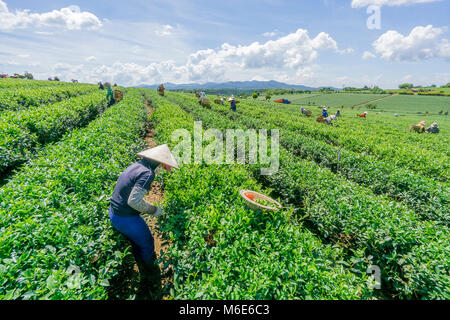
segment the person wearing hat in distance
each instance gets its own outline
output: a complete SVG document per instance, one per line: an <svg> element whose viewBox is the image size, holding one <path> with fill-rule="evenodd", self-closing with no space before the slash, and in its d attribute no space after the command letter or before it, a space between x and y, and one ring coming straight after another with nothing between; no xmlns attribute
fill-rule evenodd
<svg viewBox="0 0 450 320"><path fill-rule="evenodd" d="M362 118L366 118L368 113L369 112L364 112L361 116Z"/></svg>
<svg viewBox="0 0 450 320"><path fill-rule="evenodd" d="M115 102L114 95L111 86L112 85L108 82L107 81L104 85L107 89L107 93L106 98L108 102L108 106L112 106Z"/></svg>
<svg viewBox="0 0 450 320"><path fill-rule="evenodd" d="M116 184L110 201L109 216L113 228L123 234L130 240L132 247L132 252L136 260L141 276L141 284L147 283L151 282L152 272L155 268L156 255L154 249L154 240L150 230L143 218L140 215L141 213L150 215L154 217L160 217L163 213L162 209L151 204L144 200L144 196L149 192L152 183L155 177L155 171L160 165L166 170L170 172L172 168L180 169L179 168L168 146L163 145L144 151L138 154L142 159L128 167L119 177Z"/></svg>
<svg viewBox="0 0 450 320"><path fill-rule="evenodd" d="M441 131L440 130L438 126L438 123L436 122L434 122L430 127L426 129L427 134L428 133L437 134Z"/></svg>
<svg viewBox="0 0 450 320"><path fill-rule="evenodd" d="M323 118L327 118L329 116L327 110L327 109L328 108L324 107L323 106L322 113Z"/></svg>
<svg viewBox="0 0 450 320"><path fill-rule="evenodd" d="M228 101L231 102L231 106L230 109L235 112L237 111L236 102L234 95L232 95Z"/></svg>

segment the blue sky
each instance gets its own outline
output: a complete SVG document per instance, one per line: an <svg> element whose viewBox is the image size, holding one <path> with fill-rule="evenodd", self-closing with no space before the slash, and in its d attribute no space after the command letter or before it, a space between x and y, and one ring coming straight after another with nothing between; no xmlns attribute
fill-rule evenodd
<svg viewBox="0 0 450 320"><path fill-rule="evenodd" d="M64 80L77 79L84 82L111 81L124 85L151 84L163 82L188 83L193 82L249 80L275 80L313 86L349 86L378 85L390 89L405 81L426 85L433 83L439 85L450 82L449 0L319 0L315 1L289 0L243 0L214 1L195 0L67 1L0 0L0 72L11 73L28 71L41 79L56 75ZM378 5L381 14L380 29L369 29L366 22L371 15L366 12L369 5Z"/></svg>

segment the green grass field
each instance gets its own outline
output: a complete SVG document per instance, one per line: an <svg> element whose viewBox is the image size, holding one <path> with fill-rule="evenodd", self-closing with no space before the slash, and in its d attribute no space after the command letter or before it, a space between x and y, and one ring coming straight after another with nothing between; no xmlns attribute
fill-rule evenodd
<svg viewBox="0 0 450 320"><path fill-rule="evenodd" d="M296 112L300 110L300 104L312 111L314 115L319 115L321 110L320 106L324 105L328 106L330 114L334 114L342 104L345 108L342 112L344 117L354 117L356 113L369 112L369 117L396 127L403 127L406 133L410 124L415 124L421 121L426 121L428 125L436 120L442 130L450 130L450 116L446 116L445 112L450 111L450 97L428 96L410 96L404 95L390 96L371 94L313 94L309 95L301 94L272 97L272 101L282 98L288 99L294 103L290 105L280 105L281 109ZM384 99L371 103L376 105L376 109L371 110L362 105L354 110L350 109L353 105L384 97ZM314 105L307 106L309 101L317 103ZM395 113L399 115L399 118L394 118ZM440 110L443 114L439 115Z"/></svg>
<svg viewBox="0 0 450 320"><path fill-rule="evenodd" d="M370 103L376 105L376 109L371 110L364 105L349 111L350 113L367 111L378 116L384 115L388 120L396 114L403 119L408 118L407 121L418 122L423 120L430 122L437 121L447 127L449 117L444 115L446 112L450 112L450 97L410 95L399 95L391 96L372 94L347 94L340 93L336 94L312 94L308 95L302 94L272 97L272 101L282 98L292 101L293 105L283 105L283 107L293 111L299 109L298 105L302 105L316 113L320 111L320 106L325 105L329 108L332 114L343 105L345 109L380 98L381 100ZM443 114L438 114L442 111Z"/></svg>
<svg viewBox="0 0 450 320"><path fill-rule="evenodd" d="M325 105L328 107L332 107L337 108L343 105L343 106L347 108L381 98L385 97L388 95L374 94L363 94L341 93L334 93L332 94L319 94L303 95L305 94L289 95L272 97L272 101L283 98L287 99L293 103L308 106L318 106Z"/></svg>
<svg viewBox="0 0 450 320"><path fill-rule="evenodd" d="M297 104L301 104L305 99L309 99L316 98L323 95L324 94L320 93L316 92L318 93L305 94L281 95L274 96L270 99L273 101L280 99L287 99L293 103ZM264 98L265 97L261 96L260 99Z"/></svg>
<svg viewBox="0 0 450 320"><path fill-rule="evenodd" d="M417 112L424 114L427 112L431 115L438 115L441 110L444 113L448 111L450 112L450 97L430 96L413 96L399 95L397 96L393 96L376 102L377 107L377 111L385 113L404 115L421 115Z"/></svg>

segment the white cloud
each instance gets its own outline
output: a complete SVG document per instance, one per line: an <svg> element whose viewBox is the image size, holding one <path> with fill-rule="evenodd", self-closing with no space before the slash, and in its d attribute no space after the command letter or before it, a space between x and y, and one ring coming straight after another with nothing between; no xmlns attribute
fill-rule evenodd
<svg viewBox="0 0 450 320"><path fill-rule="evenodd" d="M339 51L336 41L327 34L322 32L313 39L310 38L307 31L299 28L296 32L280 38L276 40L271 40L264 43L255 42L247 46L234 46L226 43L222 45L219 50L208 49L199 51L189 56L186 66L192 77L199 78L207 71L221 73L226 69L232 67L243 69L274 68L287 68L296 69L311 63L318 57L318 50L330 50Z"/></svg>
<svg viewBox="0 0 450 320"><path fill-rule="evenodd" d="M97 57L93 56L90 56L86 58L85 61L88 62L92 62L97 60Z"/></svg>
<svg viewBox="0 0 450 320"><path fill-rule="evenodd" d="M266 37L275 37L275 36L280 34L279 30L275 29L275 30L271 32L267 32L263 33L263 36Z"/></svg>
<svg viewBox="0 0 450 320"><path fill-rule="evenodd" d="M364 59L362 60L367 60L372 58L376 58L376 55L371 52L367 51L366 50L363 54L362 58Z"/></svg>
<svg viewBox="0 0 450 320"><path fill-rule="evenodd" d="M339 53L348 52L352 50L340 50L335 40L326 33L321 33L312 39L306 30L300 29L294 33L263 43L255 42L249 45L231 45L226 43L217 49L200 50L189 55L184 63L176 63L171 60L147 64L129 63L118 61L111 65L102 65L94 68L88 65L76 65L72 66L64 63L59 63L54 66L54 70L60 78L69 79L75 78L81 81L94 82L101 80L113 81L125 85L150 84L169 81L178 83L220 81L230 80L267 79L284 80L293 83L299 83L314 78L314 62L317 58L320 51L331 50Z"/></svg>
<svg viewBox="0 0 450 320"><path fill-rule="evenodd" d="M55 71L64 71L73 69L73 66L69 64L65 63L58 63L54 65L52 69Z"/></svg>
<svg viewBox="0 0 450 320"><path fill-rule="evenodd" d="M265 37L274 37L276 34L276 32L267 32L262 35Z"/></svg>
<svg viewBox="0 0 450 320"><path fill-rule="evenodd" d="M317 49L326 50L330 49L334 50L338 50L338 47L336 41L330 37L327 33L322 32L311 41L311 44L313 48ZM301 30L301 33L305 32L305 30L300 29L298 30Z"/></svg>
<svg viewBox="0 0 450 320"><path fill-rule="evenodd" d="M49 36L54 35L54 32L38 31L37 31L34 33L40 35Z"/></svg>
<svg viewBox="0 0 450 320"><path fill-rule="evenodd" d="M170 25L164 25L159 29L155 30L155 34L159 36L168 36L172 35L172 33L174 29L175 28Z"/></svg>
<svg viewBox="0 0 450 320"><path fill-rule="evenodd" d="M372 44L376 52L381 55L382 58L389 61L416 61L434 58L443 58L450 59L450 45L448 40L441 37L444 32L444 30L440 28L435 28L431 25L425 26L427 27L419 26L414 28L408 36L405 36L396 31L391 30L385 33Z"/></svg>
<svg viewBox="0 0 450 320"><path fill-rule="evenodd" d="M19 54L18 57L20 58L24 58L22 59L27 58L28 58L31 56L28 54Z"/></svg>
<svg viewBox="0 0 450 320"><path fill-rule="evenodd" d="M407 82L413 79L413 75L409 74L407 75L406 75L400 80L403 82Z"/></svg>
<svg viewBox="0 0 450 320"><path fill-rule="evenodd" d="M256 75L250 79L252 80L250 81L267 81L267 79L260 75Z"/></svg>
<svg viewBox="0 0 450 320"><path fill-rule="evenodd" d="M14 13L9 11L7 5L4 1L0 0L0 31L10 31L16 29L24 29L30 26L37 27L59 27L69 30L92 29L99 29L102 25L99 19L93 14L89 12L82 12L79 7L74 5L58 10L54 10L50 12L40 13L31 13L30 10L16 10Z"/></svg>
<svg viewBox="0 0 450 320"><path fill-rule="evenodd" d="M338 53L343 54L352 54L356 51L352 48L346 48L348 49L341 50L337 50Z"/></svg>
<svg viewBox="0 0 450 320"><path fill-rule="evenodd" d="M351 3L352 8L359 8L368 6L373 5L380 6L380 7L385 5L388 6L396 6L409 5L423 3L429 3L443 1L441 0L352 0L352 5Z"/></svg>
<svg viewBox="0 0 450 320"><path fill-rule="evenodd" d="M9 60L7 61L0 61L0 65L12 66L17 67L19 66L24 67L37 67L41 65L39 62L36 62L24 63L13 60Z"/></svg>
<svg viewBox="0 0 450 320"><path fill-rule="evenodd" d="M314 49L321 50L333 50L341 54L350 54L354 52L354 48L348 48L343 50L339 50L338 47L337 42L333 39L326 33L325 32L321 32L318 36L311 41L311 44Z"/></svg>
<svg viewBox="0 0 450 320"><path fill-rule="evenodd" d="M143 50L140 46L136 45L134 47L133 45L130 49L131 52L135 54L141 53Z"/></svg>
<svg viewBox="0 0 450 320"><path fill-rule="evenodd" d="M446 84L449 82L450 76L450 72L434 73L425 74L421 72L418 72L414 74L408 74L401 77L399 83L412 83L415 85L429 85L433 84L440 85Z"/></svg>
<svg viewBox="0 0 450 320"><path fill-rule="evenodd" d="M19 62L11 60L7 60L9 61L5 61L1 62L1 64L6 65L17 66L22 65Z"/></svg>

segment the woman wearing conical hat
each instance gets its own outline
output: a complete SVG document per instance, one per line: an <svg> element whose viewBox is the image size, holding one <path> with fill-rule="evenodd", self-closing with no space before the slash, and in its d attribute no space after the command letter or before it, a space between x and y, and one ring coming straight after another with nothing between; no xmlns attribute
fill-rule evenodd
<svg viewBox="0 0 450 320"><path fill-rule="evenodd" d="M228 101L231 102L231 106L230 109L235 112L237 111L236 101L234 95L232 95L229 99Z"/></svg>
<svg viewBox="0 0 450 320"><path fill-rule="evenodd" d="M157 217L161 216L163 213L161 208L156 207L144 200L144 196L148 193L154 180L157 167L161 166L166 170L170 172L172 168L180 169L167 145L162 145L155 148L144 151L138 154L142 159L128 167L120 176L117 182L112 195L110 203L109 215L111 223L114 229L125 235L131 242L133 254L139 267L142 283L150 281L155 265L154 239L149 228L144 220L140 215L142 213Z"/></svg>

